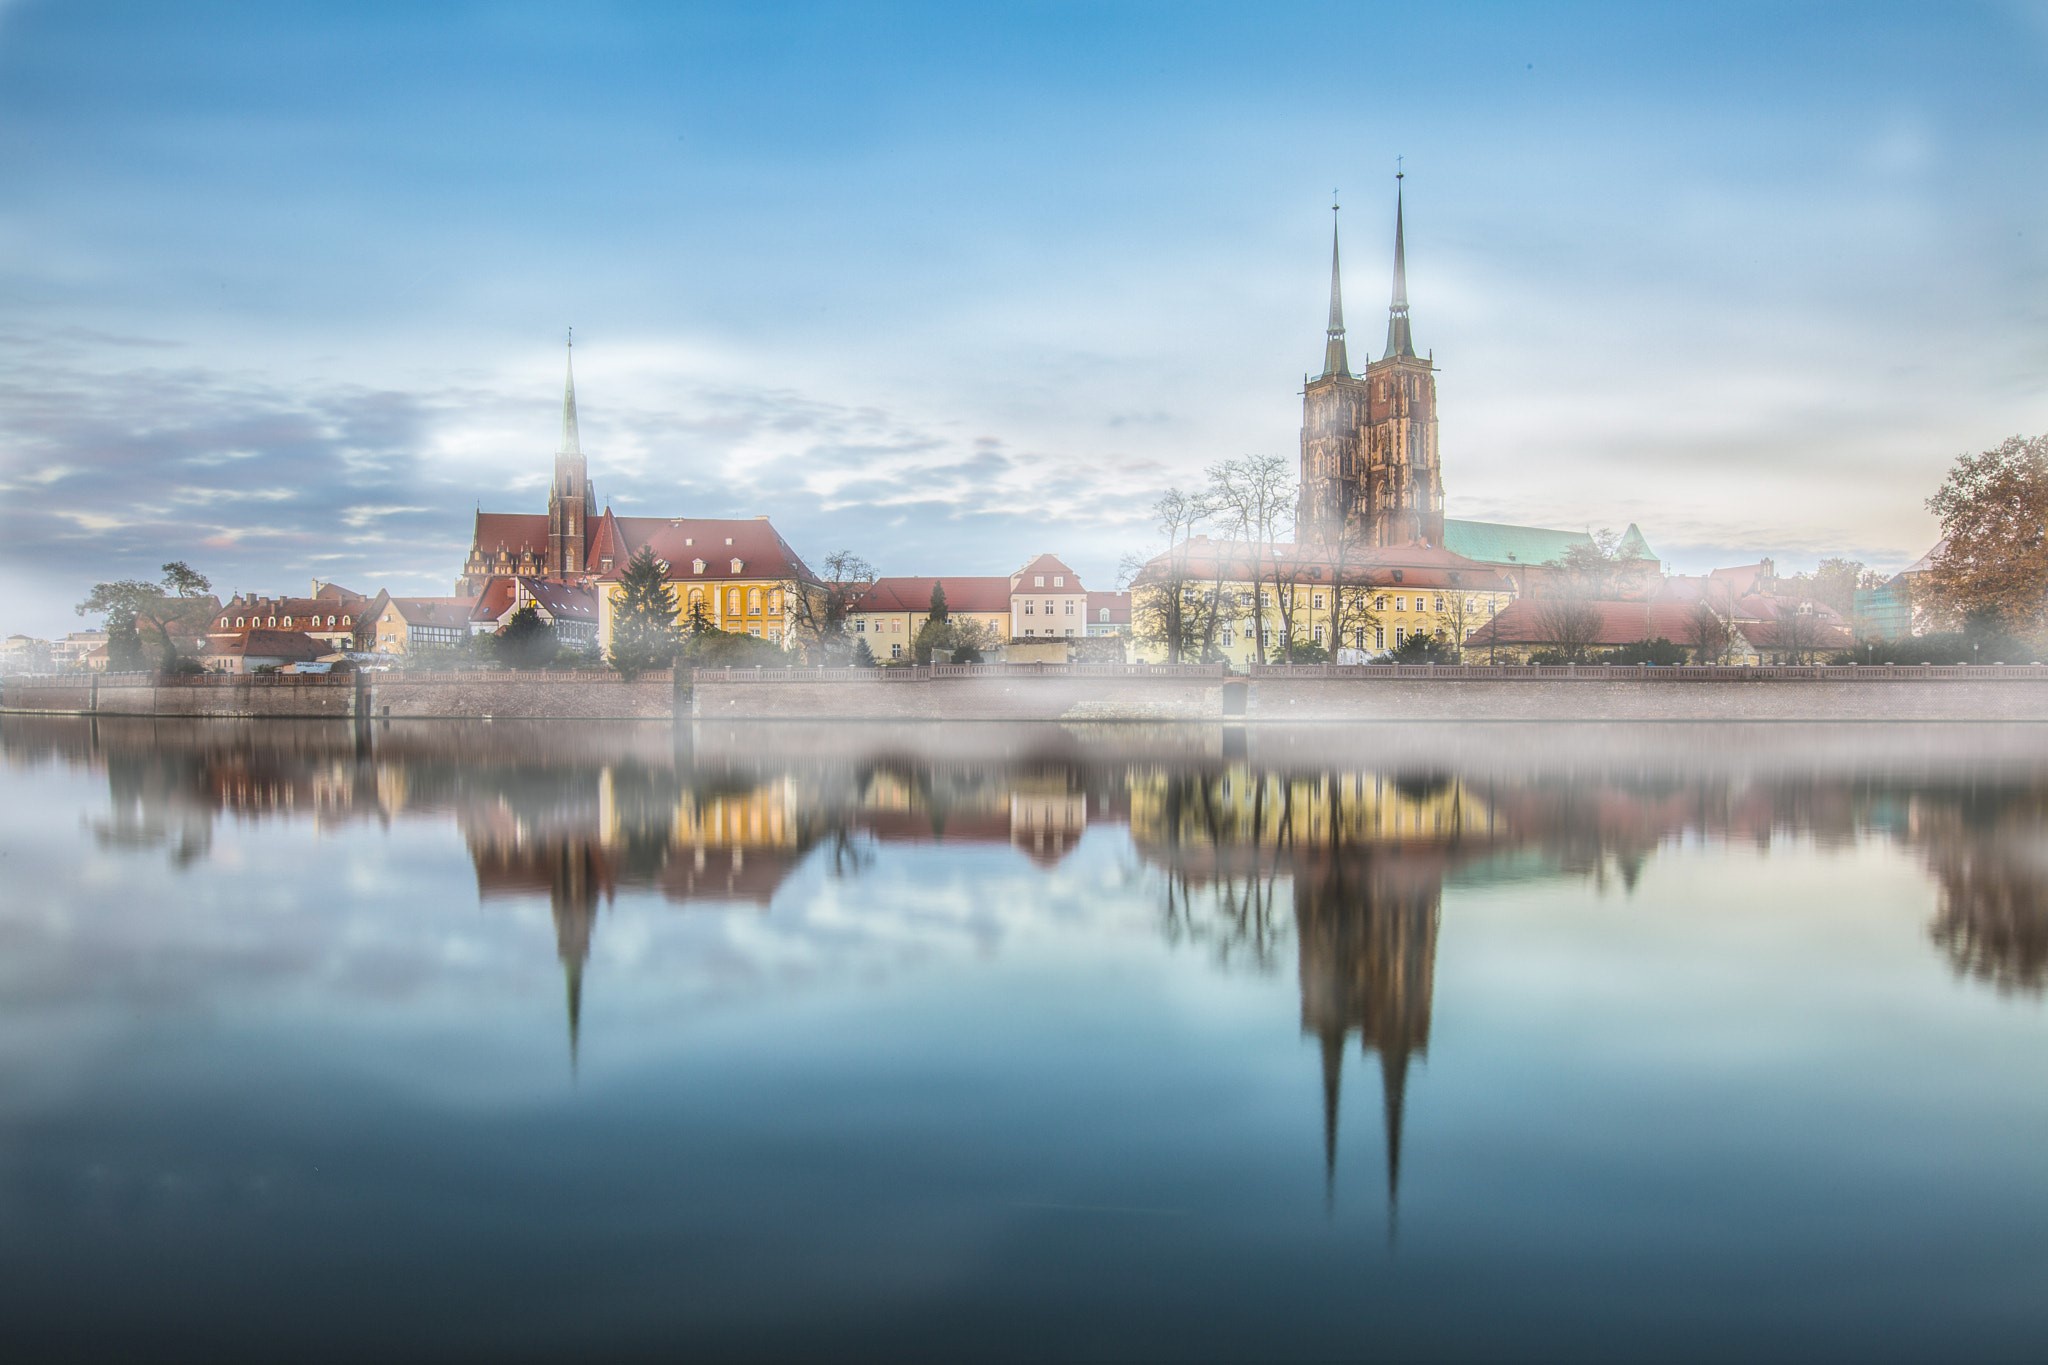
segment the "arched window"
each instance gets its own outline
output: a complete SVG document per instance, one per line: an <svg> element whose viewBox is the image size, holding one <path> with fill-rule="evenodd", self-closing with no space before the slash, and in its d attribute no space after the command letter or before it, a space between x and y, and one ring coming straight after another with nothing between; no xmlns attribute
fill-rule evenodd
<svg viewBox="0 0 2048 1365"><path fill-rule="evenodd" d="M727 610L730 615L740 615L741 607L741 595L739 589L731 589L727 595Z"/></svg>
<svg viewBox="0 0 2048 1365"><path fill-rule="evenodd" d="M228 618L224 616L221 619L219 623L222 628L226 628L228 625Z"/></svg>
<svg viewBox="0 0 2048 1365"><path fill-rule="evenodd" d="M292 618L289 614L283 617L283 626L288 629L292 627Z"/></svg>
<svg viewBox="0 0 2048 1365"><path fill-rule="evenodd" d="M1111 613L1107 607L1099 609L1098 622L1105 623L1109 622Z"/></svg>
<svg viewBox="0 0 2048 1365"><path fill-rule="evenodd" d="M274 615L268 618L269 627L275 628L277 624L277 619Z"/></svg>
<svg viewBox="0 0 2048 1365"><path fill-rule="evenodd" d="M761 609L761 592L759 588L748 589L748 610L750 614L758 614Z"/></svg>
<svg viewBox="0 0 2048 1365"><path fill-rule="evenodd" d="M336 619L333 615L329 615L326 620L327 626L332 627L336 624Z"/></svg>
<svg viewBox="0 0 2048 1365"><path fill-rule="evenodd" d="M345 627L349 626L351 623L351 618L345 614L341 619L341 625Z"/></svg>
<svg viewBox="0 0 2048 1365"><path fill-rule="evenodd" d="M235 620L235 624L237 628L242 628L245 624L245 618L238 616Z"/></svg>
<svg viewBox="0 0 2048 1365"><path fill-rule="evenodd" d="M689 593L688 602L691 607L698 607L704 604L704 594L702 588L692 588Z"/></svg>

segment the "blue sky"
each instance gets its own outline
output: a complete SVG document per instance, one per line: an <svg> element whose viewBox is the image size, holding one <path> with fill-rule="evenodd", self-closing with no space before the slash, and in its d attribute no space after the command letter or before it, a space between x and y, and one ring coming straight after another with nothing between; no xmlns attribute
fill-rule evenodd
<svg viewBox="0 0 2048 1365"><path fill-rule="evenodd" d="M298 589L313 575L402 592L447 592L476 507L539 510L557 429L562 327L575 324L584 438L601 492L623 513L772 516L807 556L847 545L891 572L1004 572L1037 550L1063 552L1095 584L1150 538L1145 509L1158 491L1242 452L1297 453L1300 375L1320 361L1330 189L1341 188L1353 350L1384 332L1394 157L1406 157L1415 335L1442 366L1442 446L1451 515L1596 527L1634 522L1681 569L1772 553L1791 566L1834 552L1898 566L1933 539L1922 503L1954 456L2048 422L2048 6L545 6L16 4L0 10L0 631L61 631L88 584L187 558L225 589Z"/></svg>

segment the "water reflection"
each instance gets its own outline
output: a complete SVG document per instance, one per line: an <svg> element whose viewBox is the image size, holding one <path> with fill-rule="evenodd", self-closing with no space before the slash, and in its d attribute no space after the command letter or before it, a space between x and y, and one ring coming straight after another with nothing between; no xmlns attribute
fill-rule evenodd
<svg viewBox="0 0 2048 1365"><path fill-rule="evenodd" d="M289 820L324 831L362 822L451 821L468 847L480 903L544 897L553 914L572 1068L580 1046L585 973L602 914L625 892L682 908L765 915L797 869L814 864L831 877L860 878L889 845L976 844L1011 848L1039 869L1056 869L1094 829L1128 842L1134 872L1155 887L1160 934L1206 953L1225 971L1282 972L1291 942L1302 1030L1320 1049L1324 1180L1336 1189L1345 1058L1353 1043L1379 1070L1386 1205L1397 1207L1410 1069L1428 1053L1444 888L1578 878L1627 896L1660 850L1708 841L1767 849L1787 839L1835 849L1878 840L1913 851L1934 891L1928 937L1960 979L2035 998L2048 986L2048 781L1989 737L1985 754L1906 737L1823 762L1758 760L1785 747L1772 739L1739 762L1705 738L1647 731L1605 749L1502 760L1503 747L1280 731L1227 737L1206 731L1014 727L959 736L697 730L657 727L217 725L9 718L0 729L11 768L53 763L105 772L108 799L89 827L104 849L160 851L181 870L208 858L218 821Z"/></svg>

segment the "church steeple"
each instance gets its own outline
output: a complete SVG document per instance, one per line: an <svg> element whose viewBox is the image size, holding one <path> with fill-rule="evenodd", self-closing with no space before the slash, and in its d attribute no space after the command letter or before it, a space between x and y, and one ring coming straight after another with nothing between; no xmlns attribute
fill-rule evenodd
<svg viewBox="0 0 2048 1365"><path fill-rule="evenodd" d="M1326 337L1326 356L1324 369L1320 377L1349 376L1348 359L1342 313L1341 276L1338 235L1335 216L1339 207L1333 203L1332 265L1329 316Z"/></svg>
<svg viewBox="0 0 2048 1365"><path fill-rule="evenodd" d="M1383 360L1397 357L1416 358L1412 339L1405 273L1405 253L1402 188L1405 173L1397 170L1397 216L1393 289L1386 350Z"/></svg>
<svg viewBox="0 0 2048 1365"><path fill-rule="evenodd" d="M558 454L581 456L573 376L573 328L568 339L561 440Z"/></svg>

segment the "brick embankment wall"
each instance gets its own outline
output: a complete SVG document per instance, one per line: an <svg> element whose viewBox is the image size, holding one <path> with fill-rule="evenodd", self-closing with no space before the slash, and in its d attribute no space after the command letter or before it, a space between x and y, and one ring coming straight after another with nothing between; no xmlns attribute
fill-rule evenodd
<svg viewBox="0 0 2048 1365"><path fill-rule="evenodd" d="M1221 719L1223 684L1221 678L1079 678L1059 676L1023 676L926 679L838 679L818 682L788 681L759 683L698 680L690 714L701 720L859 720L886 721L958 720L1173 721Z"/></svg>
<svg viewBox="0 0 2048 1365"><path fill-rule="evenodd" d="M1695 681L1668 683L1587 680L1489 681L1286 679L1256 678L1249 688L1246 719L1256 721L1833 721L2048 720L2048 681Z"/></svg>
<svg viewBox="0 0 2048 1365"><path fill-rule="evenodd" d="M203 675L160 681L152 674L140 673L81 678L8 679L4 693L6 710L112 716L315 718L350 716L354 691L351 678L319 675L274 677Z"/></svg>
<svg viewBox="0 0 2048 1365"><path fill-rule="evenodd" d="M666 673L645 675L630 682L608 673L509 673L381 674L367 678L369 715L377 718L484 717L499 718L670 719L677 710L674 680Z"/></svg>

